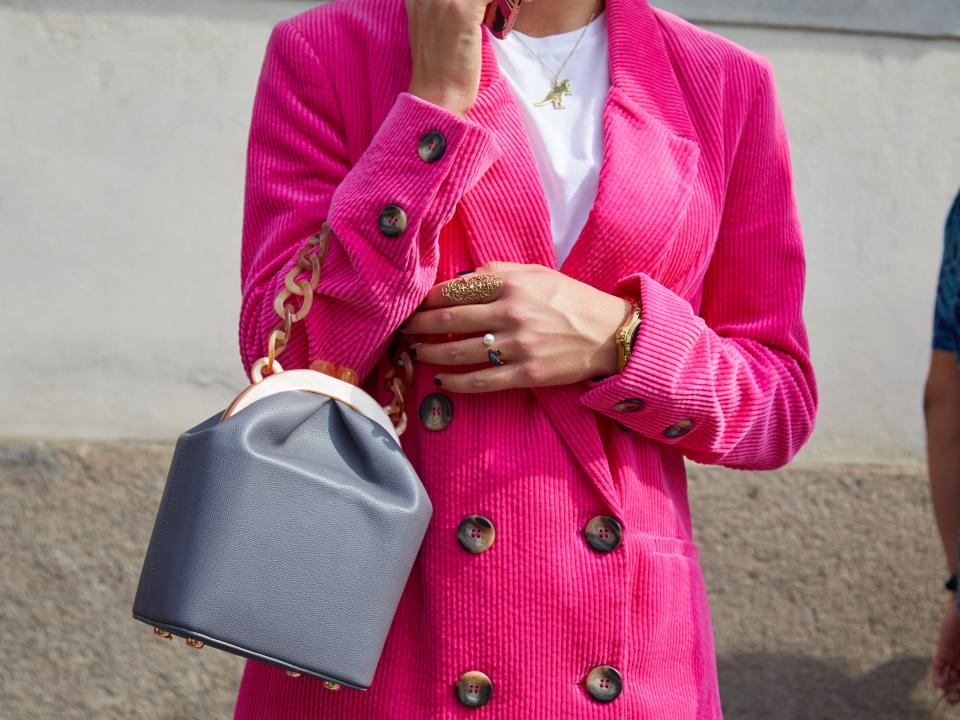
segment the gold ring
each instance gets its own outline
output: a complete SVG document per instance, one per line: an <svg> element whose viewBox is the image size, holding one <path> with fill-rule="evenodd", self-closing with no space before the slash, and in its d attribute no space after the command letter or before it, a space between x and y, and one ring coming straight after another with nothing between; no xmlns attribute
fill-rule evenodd
<svg viewBox="0 0 960 720"><path fill-rule="evenodd" d="M481 302L491 299L502 286L503 280L501 276L486 274L476 274L478 275L459 277L444 284L441 289L442 296L459 303L466 303Z"/></svg>

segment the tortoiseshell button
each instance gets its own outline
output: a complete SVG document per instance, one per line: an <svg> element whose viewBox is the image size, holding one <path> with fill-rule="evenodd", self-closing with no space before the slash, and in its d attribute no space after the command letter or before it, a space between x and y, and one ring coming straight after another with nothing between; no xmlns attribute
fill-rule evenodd
<svg viewBox="0 0 960 720"><path fill-rule="evenodd" d="M420 419L425 427L431 430L439 431L447 427L452 420L453 410L452 400L446 395L441 393L430 393L423 398L419 408Z"/></svg>
<svg viewBox="0 0 960 720"><path fill-rule="evenodd" d="M613 407L614 410L621 412L632 412L642 410L645 406L645 401L640 398L626 398L616 403Z"/></svg>
<svg viewBox="0 0 960 720"><path fill-rule="evenodd" d="M680 437L688 433L693 428L693 421L688 419L683 419L666 428L663 432L664 436L668 438L673 439Z"/></svg>
<svg viewBox="0 0 960 720"><path fill-rule="evenodd" d="M485 704L490 700L492 693L492 682L487 675L479 671L467 671L456 681L456 694L459 701L467 707L479 707Z"/></svg>
<svg viewBox="0 0 960 720"><path fill-rule="evenodd" d="M593 668L588 674L585 681L586 690L593 699L602 703L607 703L616 699L623 690L623 682L621 674L617 669L609 665L600 665Z"/></svg>
<svg viewBox="0 0 960 720"><path fill-rule="evenodd" d="M427 163L432 163L438 160L443 156L446 146L446 140L442 133L438 131L431 131L422 136L418 144L418 154L421 160Z"/></svg>
<svg viewBox="0 0 960 720"><path fill-rule="evenodd" d="M480 515L469 515L462 520L458 528L457 538L463 548L473 553L481 553L488 549L494 541L495 533L492 523L488 518Z"/></svg>
<svg viewBox="0 0 960 720"><path fill-rule="evenodd" d="M614 421L616 425L621 431L628 432L632 429L628 427L628 426L619 421L614 420L616 421Z"/></svg>
<svg viewBox="0 0 960 720"><path fill-rule="evenodd" d="M610 552L620 545L622 537L622 526L616 518L605 515L599 515L592 518L586 525L583 530L587 543L595 550L602 553Z"/></svg>
<svg viewBox="0 0 960 720"><path fill-rule="evenodd" d="M393 237L398 236L407 228L407 217L405 211L398 205L392 204L384 207L379 216L378 221L380 231L385 235Z"/></svg>

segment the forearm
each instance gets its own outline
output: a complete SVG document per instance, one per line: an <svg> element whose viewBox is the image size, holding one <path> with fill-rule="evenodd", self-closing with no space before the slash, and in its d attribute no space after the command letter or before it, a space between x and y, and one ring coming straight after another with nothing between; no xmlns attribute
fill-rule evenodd
<svg viewBox="0 0 960 720"><path fill-rule="evenodd" d="M330 230L311 309L293 329L279 362L286 367L303 367L318 358L355 369L362 381L373 368L398 324L411 312L436 279L439 229L449 221L460 198L499 156L500 150L490 129L408 92L401 91L364 150L355 159L347 143L336 93L316 54L289 20L278 25L270 39L256 97L249 140L241 265L241 312L239 344L245 370L267 353L267 338L281 320L273 305L297 257L326 222Z"/></svg>
<svg viewBox="0 0 960 720"><path fill-rule="evenodd" d="M960 529L960 374L952 353L943 353L947 358L938 358L942 351L934 351L935 359L925 388L924 403L929 477L933 507L944 550L949 572L957 572L958 529Z"/></svg>

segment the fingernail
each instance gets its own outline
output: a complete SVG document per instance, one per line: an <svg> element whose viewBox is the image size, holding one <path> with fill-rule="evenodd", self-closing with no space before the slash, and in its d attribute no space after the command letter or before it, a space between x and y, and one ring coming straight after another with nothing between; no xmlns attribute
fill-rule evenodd
<svg viewBox="0 0 960 720"><path fill-rule="evenodd" d="M417 350L415 346L412 346L408 348L408 352L411 358L415 360L417 359Z"/></svg>
<svg viewBox="0 0 960 720"><path fill-rule="evenodd" d="M475 268L471 270L467 270L458 272L457 274L462 276L468 274L475 272Z"/></svg>
<svg viewBox="0 0 960 720"><path fill-rule="evenodd" d="M438 375L434 376L434 381L436 385L441 386L442 386L442 381L441 376Z"/></svg>

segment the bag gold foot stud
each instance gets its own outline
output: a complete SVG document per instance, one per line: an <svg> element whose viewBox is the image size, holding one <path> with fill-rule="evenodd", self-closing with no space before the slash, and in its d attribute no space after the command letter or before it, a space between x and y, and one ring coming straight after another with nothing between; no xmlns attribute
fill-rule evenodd
<svg viewBox="0 0 960 720"><path fill-rule="evenodd" d="M173 635L168 631L163 630L163 629L158 627L154 627L153 630L155 635L159 637L168 639L172 639Z"/></svg>
<svg viewBox="0 0 960 720"><path fill-rule="evenodd" d="M202 640L190 637L186 637L185 641L187 645L195 649L202 649L205 644Z"/></svg>

